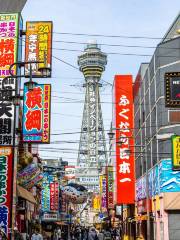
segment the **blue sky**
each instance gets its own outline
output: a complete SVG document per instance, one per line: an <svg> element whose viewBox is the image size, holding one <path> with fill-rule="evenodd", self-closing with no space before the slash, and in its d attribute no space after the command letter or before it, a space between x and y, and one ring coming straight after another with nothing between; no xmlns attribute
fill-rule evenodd
<svg viewBox="0 0 180 240"><path fill-rule="evenodd" d="M58 42L56 41L75 42L85 43L90 39L96 39L99 44L109 44L139 46L150 46L154 47L159 43L160 39L155 40L149 39L97 37L89 36L75 36L61 33L77 33L125 36L140 36L160 38L163 37L177 15L180 9L180 0L151 0L147 1L143 0L130 0L126 1L120 0L99 0L95 1L89 0L84 1L80 0L28 0L22 13L24 22L34 20L48 20L53 21L53 56L57 57L72 64L77 67L77 56L81 53L76 51L58 50L56 49L81 50L85 49L83 44L77 44ZM84 89L81 87L83 83L83 75L78 70L67 65L53 58L52 78L38 81L52 84L51 140L52 144L42 146L40 154L42 158L53 158L62 157L71 164L76 163L78 151L78 144L80 137L79 133L81 129L84 95ZM119 54L108 54L108 64L102 78L105 81L112 83L115 74L132 74L135 78L141 62L149 62L151 57L145 56L126 56ZM101 95L102 107L106 137L108 139L107 133L110 125L111 115L111 85L104 85L101 91ZM153 48L132 47L114 47L102 45L101 50L107 53L121 53L142 55L140 54L151 55L155 52ZM66 143L66 141L74 141L77 143Z"/></svg>

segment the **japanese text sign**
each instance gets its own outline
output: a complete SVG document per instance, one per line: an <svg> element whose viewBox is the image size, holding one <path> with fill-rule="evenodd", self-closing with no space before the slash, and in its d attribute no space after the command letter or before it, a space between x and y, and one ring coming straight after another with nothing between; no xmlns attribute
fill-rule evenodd
<svg viewBox="0 0 180 240"><path fill-rule="evenodd" d="M54 211L58 211L59 203L59 183L57 182L52 182L54 183L50 183L50 210Z"/></svg>
<svg viewBox="0 0 180 240"><path fill-rule="evenodd" d="M133 110L132 75L116 75L114 83L115 105L115 117L116 139L116 176L117 198L117 204L129 204L134 203L135 197L134 160L134 149L133 144L134 146L133 131ZM130 149L130 154L129 152Z"/></svg>
<svg viewBox="0 0 180 240"><path fill-rule="evenodd" d="M180 171L180 136L173 136L172 139L172 158L173 168L175 169L179 169Z"/></svg>
<svg viewBox="0 0 180 240"><path fill-rule="evenodd" d="M41 204L42 208L41 206L43 212L50 211L50 185L53 181L53 176L48 173L49 172L44 172L43 175L42 189L41 198Z"/></svg>
<svg viewBox="0 0 180 240"><path fill-rule="evenodd" d="M7 78L5 79L0 79L0 145L8 146L9 145L13 145L13 141L14 123L14 118L15 108L13 104L12 103L12 96L13 96L15 92L13 90L15 89L16 85L16 79Z"/></svg>
<svg viewBox="0 0 180 240"><path fill-rule="evenodd" d="M41 77L41 73L37 70L43 67L47 67L51 69L52 59L51 61L52 55L52 22L48 21L45 21L41 22L27 22L26 25L26 37L25 56L25 60L30 62L35 61L39 61L43 63L33 63L31 64L32 68L32 75L37 77ZM29 67L31 67L27 64L25 68L25 74L29 76ZM51 77L51 73L50 72L47 77Z"/></svg>
<svg viewBox="0 0 180 240"><path fill-rule="evenodd" d="M107 202L106 189L107 191L106 186L107 182L106 179L106 175L101 175L99 179L100 181L100 190L101 200L101 204L102 210L108 209L107 208Z"/></svg>
<svg viewBox="0 0 180 240"><path fill-rule="evenodd" d="M23 122L23 141L26 142L47 143L49 143L50 139L50 107L51 89L51 85L47 84L37 84L35 88L29 92L27 86L24 85L24 101Z"/></svg>
<svg viewBox="0 0 180 240"><path fill-rule="evenodd" d="M9 73L9 69L10 65L17 61L17 59L18 39L19 33L18 35L19 27L19 14L17 13L9 13L5 14L0 14L0 77L3 78L10 75ZM16 70L15 67L11 69L13 73L16 74Z"/></svg>
<svg viewBox="0 0 180 240"><path fill-rule="evenodd" d="M1 226L7 235L9 233L9 229L11 225L11 215L12 197L12 179L13 175L12 173L13 169L12 164L13 159L12 156L12 148L10 147L0 147L0 226Z"/></svg>
<svg viewBox="0 0 180 240"><path fill-rule="evenodd" d="M107 202L108 200L107 205L109 209L114 208L114 199L113 195L114 191L114 181L113 170L113 166L108 166L106 170L107 174Z"/></svg>

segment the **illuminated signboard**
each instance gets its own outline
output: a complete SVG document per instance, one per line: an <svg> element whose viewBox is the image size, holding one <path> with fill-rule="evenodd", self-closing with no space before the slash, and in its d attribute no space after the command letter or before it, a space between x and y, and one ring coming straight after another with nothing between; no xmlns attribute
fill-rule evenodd
<svg viewBox="0 0 180 240"><path fill-rule="evenodd" d="M54 211L58 211L59 203L59 183L57 182L52 182L54 183L50 183L50 210Z"/></svg>
<svg viewBox="0 0 180 240"><path fill-rule="evenodd" d="M53 176L48 173L49 172L44 172L43 175L42 189L41 196L41 208L43 212L47 212L50 211L50 185L53 181Z"/></svg>
<svg viewBox="0 0 180 240"><path fill-rule="evenodd" d="M175 169L179 169L180 171L180 136L172 136L172 158L173 168Z"/></svg>
<svg viewBox="0 0 180 240"><path fill-rule="evenodd" d="M165 73L165 106L168 107L172 108L176 108L180 107L180 72L168 72L170 73Z"/></svg>
<svg viewBox="0 0 180 240"><path fill-rule="evenodd" d="M116 145L116 191L117 197L116 195L117 204L133 204L135 199L135 187L134 164L134 149L133 144L134 146L133 131L133 108L132 75L116 75L114 83L115 103L115 121L116 135L115 139L117 140Z"/></svg>
<svg viewBox="0 0 180 240"><path fill-rule="evenodd" d="M13 145L14 120L14 106L11 101L12 97L15 92L14 92L16 85L16 79L3 79L9 75L9 68L11 64L20 60L20 55L18 58L18 44L20 40L18 39L19 33L19 25L20 15L17 13L9 13L5 14L0 14L0 145L8 146ZM15 65L12 69L12 74L17 74Z"/></svg>
<svg viewBox="0 0 180 240"><path fill-rule="evenodd" d="M30 62L35 61L39 61L43 63L35 63L31 65L32 67L32 75L37 77L41 77L41 73L37 70L42 67L47 67L51 69L52 59L52 22L48 21L45 21L41 22L27 22L26 25L26 37L25 56L25 60ZM29 67L31 67L27 64L25 68L25 74L29 76ZM51 77L51 71L48 76L46 77Z"/></svg>
<svg viewBox="0 0 180 240"><path fill-rule="evenodd" d="M114 191L114 183L113 170L113 166L108 166L106 172L107 170L107 205L109 209L115 208L114 207L114 199L113 195Z"/></svg>
<svg viewBox="0 0 180 240"><path fill-rule="evenodd" d="M107 201L106 190L106 186L107 182L106 179L106 175L101 175L99 179L100 181L100 188L101 202L101 206L102 210L105 210L107 207Z"/></svg>
<svg viewBox="0 0 180 240"><path fill-rule="evenodd" d="M47 143L51 142L50 141L50 109L51 89L51 85L47 84L37 84L32 91L28 91L26 84L24 87L24 102L23 121L23 141L26 142Z"/></svg>
<svg viewBox="0 0 180 240"><path fill-rule="evenodd" d="M10 147L0 147L0 224L7 235L11 226L11 216L12 196L12 176L13 178L12 171L12 167L13 165L12 160L13 162L12 153L12 148Z"/></svg>

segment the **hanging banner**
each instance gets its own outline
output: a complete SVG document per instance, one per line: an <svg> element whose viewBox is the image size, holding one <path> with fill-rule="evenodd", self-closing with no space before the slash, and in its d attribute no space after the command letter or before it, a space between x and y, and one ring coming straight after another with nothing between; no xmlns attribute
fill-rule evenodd
<svg viewBox="0 0 180 240"><path fill-rule="evenodd" d="M42 77L41 73L37 70L43 67L47 67L51 69L52 61L52 22L50 21L44 21L40 22L39 21L35 22L26 22L26 34L25 55L25 60L26 62L39 61L43 63L33 63L31 64L32 68L32 75L35 77ZM29 67L28 63L25 67L25 75L29 75ZM48 76L46 77L51 77L51 71L50 71Z"/></svg>
<svg viewBox="0 0 180 240"><path fill-rule="evenodd" d="M8 146L13 144L14 120L14 106L12 103L12 96L16 93L11 90L15 90L16 79L3 79L10 75L9 70L10 65L17 61L18 59L19 27L19 23L20 15L17 13L8 13L6 14L0 14L0 145ZM12 69L12 74L17 74L15 65Z"/></svg>
<svg viewBox="0 0 180 240"><path fill-rule="evenodd" d="M5 14L1 13L0 16L0 77L3 78L10 75L9 73L9 69L10 65L17 61L18 42L19 38L18 39L19 33L19 21L20 15L17 13L9 13ZM12 67L12 73L16 75L16 69L15 65L13 69Z"/></svg>
<svg viewBox="0 0 180 240"><path fill-rule="evenodd" d="M113 170L113 166L108 166L106 170L107 174L107 205L108 209L113 209L114 207L114 199L113 195L114 191L114 183Z"/></svg>
<svg viewBox="0 0 180 240"><path fill-rule="evenodd" d="M172 136L172 161L173 169L178 170L180 170L180 136Z"/></svg>
<svg viewBox="0 0 180 240"><path fill-rule="evenodd" d="M133 204L135 199L135 192L134 159L134 149L133 128L134 124L133 123L133 95L132 88L133 90L132 75L116 75L114 81L115 113L116 143L116 182L117 204Z"/></svg>
<svg viewBox="0 0 180 240"><path fill-rule="evenodd" d="M51 85L49 84L37 84L35 88L29 92L26 85L24 85L24 101L23 122L23 141L26 142L45 143L49 143L50 141L50 114L51 92Z"/></svg>
<svg viewBox="0 0 180 240"><path fill-rule="evenodd" d="M50 211L50 185L53 181L53 176L48 173L49 172L44 172L43 175L42 189L41 196L41 208L43 212L47 212Z"/></svg>
<svg viewBox="0 0 180 240"><path fill-rule="evenodd" d="M97 211L101 210L100 209L100 195L96 195L95 197L94 195L93 202L93 209Z"/></svg>
<svg viewBox="0 0 180 240"><path fill-rule="evenodd" d="M59 203L59 183L57 182L52 182L54 183L50 183L50 210L53 211L58 211Z"/></svg>
<svg viewBox="0 0 180 240"><path fill-rule="evenodd" d="M0 225L3 229L4 231L8 236L11 225L11 220L12 202L12 183L13 173L12 171L13 167L12 148L10 147L0 147Z"/></svg>
<svg viewBox="0 0 180 240"><path fill-rule="evenodd" d="M105 211L107 208L107 202L106 187L106 183L107 185L106 179L106 175L100 175L100 187L101 203L101 207L102 211Z"/></svg>

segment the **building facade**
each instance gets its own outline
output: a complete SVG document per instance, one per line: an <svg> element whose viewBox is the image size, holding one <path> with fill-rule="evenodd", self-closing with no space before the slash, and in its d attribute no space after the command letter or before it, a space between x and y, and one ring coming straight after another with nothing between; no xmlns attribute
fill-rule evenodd
<svg viewBox="0 0 180 240"><path fill-rule="evenodd" d="M171 135L180 135L180 107L172 108L165 106L165 93L166 89L165 80L165 74L171 72L180 72L180 20L179 14L163 39L157 47L150 62L141 64L140 68L135 81L134 88L134 118L135 125L134 129L135 143L136 184L136 234L143 236L144 239L157 239L172 240L180 238L180 203L178 199L180 198L180 172L173 170L172 163L172 150Z"/></svg>
<svg viewBox="0 0 180 240"><path fill-rule="evenodd" d="M25 4L26 4L27 0L12 0L14 1L10 0L0 0L0 11L3 12L21 12Z"/></svg>

